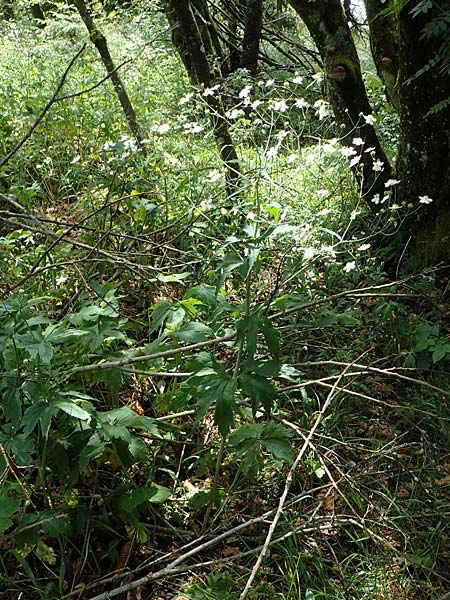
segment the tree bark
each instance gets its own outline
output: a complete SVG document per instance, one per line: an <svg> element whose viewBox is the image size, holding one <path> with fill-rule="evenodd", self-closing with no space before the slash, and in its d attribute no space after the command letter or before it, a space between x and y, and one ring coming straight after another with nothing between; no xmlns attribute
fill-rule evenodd
<svg viewBox="0 0 450 600"><path fill-rule="evenodd" d="M290 0L291 5L303 21L315 43L323 61L328 97L338 125L341 127L343 135L341 141L346 145L351 146L353 137L359 137L364 140L366 148L373 148L372 152L362 152L360 164L352 166L353 172L361 188L362 194L372 207L370 201L374 195L385 191L384 183L391 177L391 167L373 125L363 117L371 114L371 108L362 77L359 59L345 15L339 0L323 0L312 2L305 0ZM373 169L375 161L382 161L384 169L381 173ZM341 78L334 78L333 73L340 70L346 75Z"/></svg>
<svg viewBox="0 0 450 600"><path fill-rule="evenodd" d="M263 19L263 4L262 0L247 0L244 34L243 36L241 60L241 67L247 69L252 76L256 77L258 70L258 61Z"/></svg>
<svg viewBox="0 0 450 600"><path fill-rule="evenodd" d="M400 180L398 194L400 199L420 208L408 224L408 233L415 237L417 254L427 263L450 257L450 109L448 104L436 112L437 103L450 99L450 77L446 74L441 74L438 67L432 66L432 62L437 56L443 38L421 39L424 26L435 16L431 11L413 16L409 2L402 9L399 14L399 50L400 72L399 79L400 127L401 131L397 161L397 175ZM419 196L433 199L429 205L419 205ZM450 11L450 1L440 8Z"/></svg>
<svg viewBox="0 0 450 600"><path fill-rule="evenodd" d="M398 22L398 18L393 5L393 0L388 3L383 4L378 0L365 0L365 7L369 26L371 51L378 75L385 86L387 98L397 112L400 112L399 85L400 53L400 44Z"/></svg>
<svg viewBox="0 0 450 600"><path fill-rule="evenodd" d="M146 154L145 146L143 143L143 138L136 114L125 87L115 66L108 48L107 42L105 37L97 28L84 1L85 0L72 0L79 13L90 35L90 39L96 47L103 63L110 77L128 124L132 132L141 151Z"/></svg>
<svg viewBox="0 0 450 600"><path fill-rule="evenodd" d="M206 52L207 45L204 41L189 0L166 0L165 4L168 9L176 18L183 41L182 46L188 50L193 79L206 88L211 88L214 83L214 74ZM237 185L240 179L239 161L229 130L223 107L219 99L213 94L207 94L205 100L209 109L216 141L221 158L226 168L227 193L232 196L237 190Z"/></svg>

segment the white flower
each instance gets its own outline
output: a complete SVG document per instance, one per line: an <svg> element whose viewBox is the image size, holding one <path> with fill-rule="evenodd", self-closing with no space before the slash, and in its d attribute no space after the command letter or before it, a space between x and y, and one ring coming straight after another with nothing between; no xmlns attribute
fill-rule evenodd
<svg viewBox="0 0 450 600"><path fill-rule="evenodd" d="M263 105L263 101L257 99L252 102L250 106L254 110L260 106L262 103Z"/></svg>
<svg viewBox="0 0 450 600"><path fill-rule="evenodd" d="M376 172L381 172L383 169L384 162L380 160L375 160L373 163L372 170Z"/></svg>
<svg viewBox="0 0 450 600"><path fill-rule="evenodd" d="M384 185L386 189L387 188L397 185L399 182L400 184L400 180L392 179L387 180Z"/></svg>
<svg viewBox="0 0 450 600"><path fill-rule="evenodd" d="M308 106L309 105L307 101L303 98L300 98L295 101L295 107L301 109L302 109Z"/></svg>
<svg viewBox="0 0 450 600"><path fill-rule="evenodd" d="M286 160L287 163L290 164L294 163L297 159L297 155L293 153L289 155Z"/></svg>
<svg viewBox="0 0 450 600"><path fill-rule="evenodd" d="M361 159L361 156L355 156L350 162L349 164L351 168L352 167L359 163Z"/></svg>
<svg viewBox="0 0 450 600"><path fill-rule="evenodd" d="M194 134L202 132L205 128L203 126L195 122L191 122L184 125L184 128Z"/></svg>
<svg viewBox="0 0 450 600"><path fill-rule="evenodd" d="M184 96L179 100L179 105L183 105L187 103L191 100L194 95L194 94L192 91Z"/></svg>
<svg viewBox="0 0 450 600"><path fill-rule="evenodd" d="M333 258L337 257L336 256L336 251L335 251L333 246L323 246L322 249L322 251L326 253L332 257Z"/></svg>
<svg viewBox="0 0 450 600"><path fill-rule="evenodd" d="M326 208L319 211L318 216L325 216L331 213L333 211L329 208Z"/></svg>
<svg viewBox="0 0 450 600"><path fill-rule="evenodd" d="M279 146L277 145L272 147L267 150L266 155L268 158L272 158L276 156L278 154Z"/></svg>
<svg viewBox="0 0 450 600"><path fill-rule="evenodd" d="M247 220L252 221L254 221L257 217L257 216L254 212L250 211L246 216Z"/></svg>
<svg viewBox="0 0 450 600"><path fill-rule="evenodd" d="M356 150L352 147L342 147L340 151L343 156L350 157L356 155Z"/></svg>
<svg viewBox="0 0 450 600"><path fill-rule="evenodd" d="M359 252L360 251L363 251L368 250L371 246L371 244L369 243L365 243L358 247Z"/></svg>
<svg viewBox="0 0 450 600"><path fill-rule="evenodd" d="M270 79L265 82L265 87L272 87L270 86L274 85L275 81L274 79Z"/></svg>
<svg viewBox="0 0 450 600"><path fill-rule="evenodd" d="M221 173L219 170L215 169L208 174L207 179L210 182L215 182L221 179Z"/></svg>
<svg viewBox="0 0 450 600"><path fill-rule="evenodd" d="M295 84L302 84L303 82L303 77L299 76L295 76L291 81Z"/></svg>
<svg viewBox="0 0 450 600"><path fill-rule="evenodd" d="M288 106L285 100L283 98L282 100L274 101L273 106L272 104L272 109L276 111L285 112L288 110Z"/></svg>
<svg viewBox="0 0 450 600"><path fill-rule="evenodd" d="M59 286L68 281L68 276L64 274L63 274L56 278L55 282L57 286Z"/></svg>
<svg viewBox="0 0 450 600"><path fill-rule="evenodd" d="M219 85L218 84L210 88L205 88L202 94L205 97L209 96L213 96L215 92L219 89Z"/></svg>
<svg viewBox="0 0 450 600"><path fill-rule="evenodd" d="M424 204L429 204L434 201L433 200L433 199L426 195L422 196L419 196L419 203Z"/></svg>
<svg viewBox="0 0 450 600"><path fill-rule="evenodd" d="M396 211L394 210L399 210L401 208L397 203L396 205L395 203L390 206L389 205L389 210Z"/></svg>
<svg viewBox="0 0 450 600"><path fill-rule="evenodd" d="M276 139L280 142L286 138L289 134L289 132L285 130L281 130L275 135Z"/></svg>
<svg viewBox="0 0 450 600"><path fill-rule="evenodd" d="M313 75L312 78L315 82L320 84L322 82L323 78L323 74L321 73L317 73Z"/></svg>
<svg viewBox="0 0 450 600"><path fill-rule="evenodd" d="M110 140L108 140L103 146L103 150L106 151L108 151L114 148L115 147L115 143Z"/></svg>
<svg viewBox="0 0 450 600"><path fill-rule="evenodd" d="M357 216L361 214L361 211L353 210L350 216L350 220L352 221L356 219L357 217Z"/></svg>
<svg viewBox="0 0 450 600"><path fill-rule="evenodd" d="M350 261L346 263L346 264L343 268L344 272L348 273L356 268L356 264L355 261Z"/></svg>
<svg viewBox="0 0 450 600"><path fill-rule="evenodd" d="M170 129L170 125L167 123L163 123L165 124L161 124L157 129L157 132L161 134L163 134L169 131Z"/></svg>
<svg viewBox="0 0 450 600"><path fill-rule="evenodd" d="M365 119L366 124L370 125L374 125L376 121L376 119L373 115L369 114L370 115L363 115L364 121Z"/></svg>
<svg viewBox="0 0 450 600"><path fill-rule="evenodd" d="M239 93L239 98L242 99L247 98L250 94L253 87L250 83L249 85L245 86Z"/></svg>
<svg viewBox="0 0 450 600"><path fill-rule="evenodd" d="M365 143L363 139L359 137L355 137L357 138L353 138L352 143L355 146L361 146Z"/></svg>
<svg viewBox="0 0 450 600"><path fill-rule="evenodd" d="M235 120L244 115L245 115L244 111L241 109L234 108L233 110L228 113L228 115L230 119Z"/></svg>

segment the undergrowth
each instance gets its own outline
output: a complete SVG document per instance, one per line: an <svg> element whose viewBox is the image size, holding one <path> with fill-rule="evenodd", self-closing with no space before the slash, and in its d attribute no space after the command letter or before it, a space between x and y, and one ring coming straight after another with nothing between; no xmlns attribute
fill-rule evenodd
<svg viewBox="0 0 450 600"><path fill-rule="evenodd" d="M204 103L206 90L191 90L168 44L166 26L157 10L129 21L119 14L102 22L119 64L132 52L135 59L122 70L146 136L144 155L128 132L109 84L91 47L75 63L63 92L74 97L56 102L33 135L1 168L0 253L3 265L0 309L1 419L0 442L0 586L5 598L108 598L127 591L135 597L211 599L238 598L263 547L271 520L278 520L248 597L294 599L438 598L450 589L448 574L450 485L448 384L449 336L448 271L437 267L417 273L401 258L391 274L384 268L402 218L419 207L396 206L395 181L377 218L366 208L345 166L347 150L340 147L327 104L321 99L320 76L304 73L288 78L276 71L253 83L241 72L222 91L234 99L227 113L232 134L239 142L242 176L231 206ZM39 114L86 35L67 7L51 25L39 31L24 20L3 32L0 57L0 84L4 100L1 124L3 154L15 146ZM363 140L354 139L354 153L363 152Z"/></svg>

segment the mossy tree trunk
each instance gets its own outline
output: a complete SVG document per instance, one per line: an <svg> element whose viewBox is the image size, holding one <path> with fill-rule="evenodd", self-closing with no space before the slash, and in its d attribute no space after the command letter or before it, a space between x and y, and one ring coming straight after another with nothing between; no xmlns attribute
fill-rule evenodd
<svg viewBox="0 0 450 600"><path fill-rule="evenodd" d="M396 172L400 181L398 193L400 199L415 206L419 204L419 196L427 196L433 200L429 205L423 205L407 223L408 232L416 238L418 255L427 262L450 258L450 105L450 75L441 72L438 65L433 64L443 51L449 53L444 47L445 36L433 36L427 39L423 35L424 29L437 16L450 13L450 2L448 1L438 7L434 3L431 11L414 13L410 4L405 4L398 15L399 39L399 75L400 135Z"/></svg>
<svg viewBox="0 0 450 600"><path fill-rule="evenodd" d="M165 0L164 5L169 22L174 24L178 31L179 42L176 46L179 53L183 52L182 60L185 66L189 67L189 76L192 81L206 88L212 88L217 80L219 64L216 52L217 47L210 30L212 25L202 0ZM205 100L209 109L215 137L220 156L226 167L227 192L230 196L236 193L240 178L239 161L229 130L225 112L218 94L205 94ZM199 25L196 15L199 10L203 10L200 14L202 23Z"/></svg>
<svg viewBox="0 0 450 600"><path fill-rule="evenodd" d="M112 82L127 122L141 151L145 154L146 152L141 131L134 108L116 67L115 66L109 50L105 36L99 31L95 24L87 6L83 0L73 0L73 3L77 9L90 35L90 39L97 49L106 70Z"/></svg>
<svg viewBox="0 0 450 600"><path fill-rule="evenodd" d="M290 0L290 4L304 22L320 53L323 64L328 98L333 109L336 121L342 130L342 142L351 147L353 138L358 137L363 138L366 148L372 148L372 152L362 152L360 164L353 165L353 171L360 185L362 193L369 204L374 195L385 191L384 183L391 177L391 167L371 121L365 118L372 112L362 77L360 62L349 26L340 0L318 0L314 2L307 0ZM374 169L374 161L381 161L384 166L383 172Z"/></svg>
<svg viewBox="0 0 450 600"><path fill-rule="evenodd" d="M379 76L385 86L386 91L386 95L388 99L397 112L400 112L399 87L400 51L400 43L398 27L398 18L395 10L390 10L390 7L378 0L365 0L365 5L369 28L370 38L370 45L373 59Z"/></svg>

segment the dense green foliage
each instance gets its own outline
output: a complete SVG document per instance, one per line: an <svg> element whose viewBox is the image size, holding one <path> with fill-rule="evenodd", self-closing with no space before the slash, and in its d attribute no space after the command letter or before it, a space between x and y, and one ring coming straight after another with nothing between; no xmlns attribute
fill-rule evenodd
<svg viewBox="0 0 450 600"><path fill-rule="evenodd" d="M256 81L240 68L214 90L191 87L171 44L167 23L157 5L96 14L131 98L145 138L145 153L135 143L92 44L75 59L56 101L42 112L87 36L74 10L60 6L44 28L37 28L24 12L13 22L0 24L1 146L5 157L43 114L30 138L0 167L0 257L2 264L0 311L0 588L5 598L102 598L125 582L144 597L239 598L266 536L270 519L280 519L264 566L258 571L249 598L308 599L438 598L448 590L449 505L449 339L448 269L444 264L418 272L397 232L404 221L427 206L428 197L408 205L396 196L396 180L390 181L376 215L366 206L346 164L366 151L363 139L354 138L351 152L339 142L337 128L323 94L321 73L267 68ZM216 149L206 99L211 94L220 95L240 162L240 185L231 198ZM374 120L390 154L398 135L398 122L359 39Z"/></svg>

